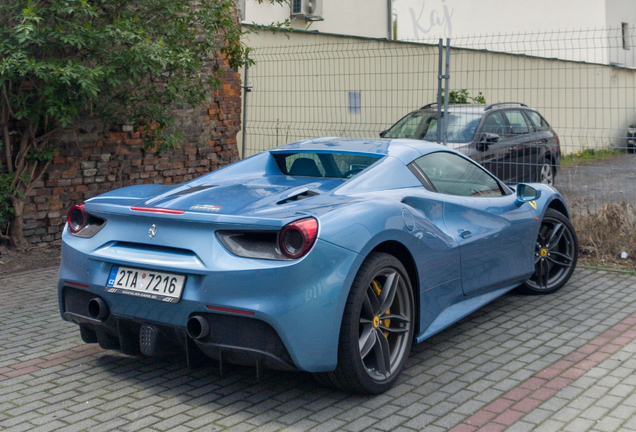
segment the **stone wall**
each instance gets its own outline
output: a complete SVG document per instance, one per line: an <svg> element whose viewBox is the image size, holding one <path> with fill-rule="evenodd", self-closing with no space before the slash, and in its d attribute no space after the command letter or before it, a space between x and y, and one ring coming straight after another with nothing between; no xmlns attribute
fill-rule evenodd
<svg viewBox="0 0 636 432"><path fill-rule="evenodd" d="M57 143L58 152L43 178L26 198L24 223L25 237L33 244L51 243L60 239L69 208L89 198L113 189L138 184L179 184L238 160L236 136L240 128L240 116L241 86L239 74L225 67L222 87L215 90L210 103L202 107L181 109L174 112L179 130L185 135L180 148L157 155L144 151L140 134L125 126L104 133L100 123L88 121L76 132L65 137Z"/></svg>

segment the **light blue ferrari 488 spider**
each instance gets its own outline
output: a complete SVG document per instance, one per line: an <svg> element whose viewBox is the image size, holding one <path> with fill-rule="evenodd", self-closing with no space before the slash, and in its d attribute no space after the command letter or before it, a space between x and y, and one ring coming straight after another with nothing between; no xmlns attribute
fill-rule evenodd
<svg viewBox="0 0 636 432"><path fill-rule="evenodd" d="M179 186L149 185L131 186L103 194L70 209L64 235L58 290L62 317L79 325L83 341L132 355L158 355L183 351L191 368L215 361L254 365L259 374L262 367L312 372L320 382L358 393L380 393L394 385L414 343L420 342L516 287L537 294L555 292L569 280L577 261L578 243L564 199L553 187L543 184L507 186L470 159L446 147L428 142L400 139L356 140L325 138L299 142L269 150Z"/></svg>

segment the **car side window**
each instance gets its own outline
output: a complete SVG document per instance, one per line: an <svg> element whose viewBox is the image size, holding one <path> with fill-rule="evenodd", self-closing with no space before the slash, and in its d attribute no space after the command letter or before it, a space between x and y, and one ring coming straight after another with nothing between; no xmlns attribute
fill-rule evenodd
<svg viewBox="0 0 636 432"><path fill-rule="evenodd" d="M544 130L545 130L549 128L549 126L545 120L536 112L532 111L525 111L526 114L535 127L537 131Z"/></svg>
<svg viewBox="0 0 636 432"><path fill-rule="evenodd" d="M486 197L495 197L504 195L504 192L495 178L480 166L456 154L447 152L434 152L426 155L414 161L439 193L461 196Z"/></svg>
<svg viewBox="0 0 636 432"><path fill-rule="evenodd" d="M507 118L511 128L511 132L514 136L519 135L527 134L531 131L535 130L527 123L526 119L523 114L520 110L507 110L503 112Z"/></svg>
<svg viewBox="0 0 636 432"><path fill-rule="evenodd" d="M500 112L496 112L491 114L484 120L484 124L482 130L483 133L492 133L501 136L505 135L507 132L507 127L503 118Z"/></svg>

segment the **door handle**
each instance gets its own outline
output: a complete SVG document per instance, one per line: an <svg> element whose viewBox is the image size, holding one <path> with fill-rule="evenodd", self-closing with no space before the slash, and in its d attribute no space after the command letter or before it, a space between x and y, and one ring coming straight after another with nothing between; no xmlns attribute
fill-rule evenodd
<svg viewBox="0 0 636 432"><path fill-rule="evenodd" d="M472 236L472 233L470 231L466 230L462 230L460 234L461 237L465 239L468 238Z"/></svg>

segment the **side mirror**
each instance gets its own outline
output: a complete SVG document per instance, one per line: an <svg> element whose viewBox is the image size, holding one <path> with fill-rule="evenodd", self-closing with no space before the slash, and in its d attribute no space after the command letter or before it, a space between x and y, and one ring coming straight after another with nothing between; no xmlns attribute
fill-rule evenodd
<svg viewBox="0 0 636 432"><path fill-rule="evenodd" d="M385 130L379 133L380 138L381 137L384 137L388 131L389 130Z"/></svg>
<svg viewBox="0 0 636 432"><path fill-rule="evenodd" d="M498 134L490 133L484 133L480 138L479 142L477 144L477 150L480 151L484 151L488 150L489 145L496 143L499 139L499 135Z"/></svg>
<svg viewBox="0 0 636 432"><path fill-rule="evenodd" d="M541 191L534 188L526 184L521 183L517 187L517 202L519 206L523 203L536 200L541 197Z"/></svg>

